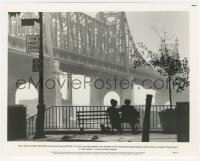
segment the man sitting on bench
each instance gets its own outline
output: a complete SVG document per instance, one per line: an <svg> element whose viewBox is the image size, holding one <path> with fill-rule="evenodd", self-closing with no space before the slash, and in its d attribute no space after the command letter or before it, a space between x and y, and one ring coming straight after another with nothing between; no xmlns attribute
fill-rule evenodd
<svg viewBox="0 0 200 161"><path fill-rule="evenodd" d="M107 112L110 119L110 122L112 126L112 131L113 133L113 129L117 129L121 134L121 124L119 112L119 109L116 108L118 102L114 99L111 99L110 101L111 105L112 106L108 107Z"/></svg>
<svg viewBox="0 0 200 161"><path fill-rule="evenodd" d="M136 125L138 118L139 120L139 112L134 108L135 107L130 105L131 101L129 99L125 99L124 103L126 104L124 105L122 105L119 110L121 111L121 122L124 123L129 123L131 125L132 133L136 133L135 127L135 123Z"/></svg>

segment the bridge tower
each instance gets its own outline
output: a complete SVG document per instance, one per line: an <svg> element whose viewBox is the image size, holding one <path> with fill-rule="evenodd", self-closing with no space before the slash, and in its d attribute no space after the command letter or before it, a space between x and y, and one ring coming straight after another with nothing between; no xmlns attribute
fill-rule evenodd
<svg viewBox="0 0 200 161"><path fill-rule="evenodd" d="M115 60L116 64L118 64L123 65L124 71L124 76L119 77L116 79L125 79L129 81L130 83L133 78L133 77L130 73L129 69L133 67L133 62L134 62L132 54L134 52L131 50L137 50L134 43L131 35L126 17L125 12L98 12L96 16L97 19L104 24L109 27L108 38L109 36L108 41L107 40L108 45L112 46L114 51L114 55L113 57ZM91 99L90 104L93 105L103 105L103 101L104 97L109 91L113 91L117 92L120 98L121 105L125 99L127 98L130 99L132 103L134 103L133 92L133 87L131 87L127 89L123 89L119 87L114 88L109 90L105 89L101 90L96 89L95 90L93 86L91 86L91 92L90 90ZM109 79L109 76L105 76L100 73L98 77L99 78L104 80ZM114 87L114 84L112 84L112 87ZM95 101L98 100L98 102ZM111 74L110 77L112 76Z"/></svg>

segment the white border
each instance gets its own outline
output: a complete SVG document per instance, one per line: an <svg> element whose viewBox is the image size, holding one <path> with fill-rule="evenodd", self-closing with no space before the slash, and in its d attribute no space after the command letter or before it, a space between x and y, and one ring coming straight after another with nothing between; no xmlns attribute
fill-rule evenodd
<svg viewBox="0 0 200 161"><path fill-rule="evenodd" d="M186 11L184 10L190 11L192 19L190 19L190 24L194 24L190 28L190 43L190 53L195 53L190 55L191 73L191 78L192 82L190 87L191 91L190 96L193 101L190 103L191 107L199 107L197 104L198 97L197 87L199 76L197 67L199 63L197 58L196 60L197 46L198 46L197 42L197 35L196 37L197 29L197 17L196 13L193 8L188 8L188 4L175 4L171 5L167 3L157 4L153 4L151 3L147 5L141 4L134 4L135 8L130 4L117 3L109 5L109 2L105 5L101 4L98 4L98 11L102 10L114 10L118 11L122 9L123 5L127 6L126 7L126 11L141 11L141 6L143 10L153 11L158 10L162 11L167 10L173 10ZM85 10L88 12L97 11L96 7L97 4L75 4L71 3L67 4L58 3L60 4L54 3L51 7L51 4L44 4L40 3L37 7L33 4L28 3L24 4L20 3L16 3L14 7L13 4L3 4L3 20L4 24L8 24L7 21L5 11L18 11L16 10L25 11L52 11L66 11L66 5L67 7L67 11L76 11ZM6 100L7 93L4 92L7 91L7 59L6 54L2 54L3 62L2 64L3 68L1 83L2 88L1 93L4 98L1 106L6 107L7 99ZM13 143L7 143L5 136L6 136L6 129L3 125L3 138L4 154L5 152L5 146L9 145L9 148L14 148ZM7 53L7 49L5 48L7 45L7 40L6 42L7 33L4 25L3 28L3 34L4 32L3 39L3 53ZM6 120L6 109L1 107L2 112L1 115L3 120ZM191 133L190 138L195 138L195 140L190 141L195 144L197 140L197 134ZM192 118L191 122L196 123L198 117L196 112L195 118ZM191 130L195 132L196 124L191 124ZM185 148L190 150L194 149L194 146L186 146ZM184 157L184 153L180 158ZM167 158L170 158L169 154ZM14 151L18 153L20 152ZM119 158L120 160L123 158ZM199 90L199 85L198 88Z"/></svg>

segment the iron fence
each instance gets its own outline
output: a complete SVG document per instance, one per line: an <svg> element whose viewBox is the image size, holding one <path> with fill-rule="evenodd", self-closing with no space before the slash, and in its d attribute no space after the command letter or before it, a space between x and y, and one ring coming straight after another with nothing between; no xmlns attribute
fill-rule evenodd
<svg viewBox="0 0 200 161"><path fill-rule="evenodd" d="M77 111L104 111L109 107L107 106L54 106L47 108L45 111L45 117L44 130L47 131L75 131L79 131L79 127L78 122L76 115ZM159 112L167 109L171 107L168 105L152 105L151 107L150 120L150 131L162 131L162 127L160 123L160 118L159 120L158 112ZM36 121L37 115L35 115L27 119L27 135L30 135L35 133L36 125ZM138 105L134 106L140 114L140 121L138 125L139 126L139 130L142 130L143 126L143 122L145 113L145 105ZM86 126L85 130L100 130L100 126L98 125L92 124L88 126ZM124 131L126 131L131 130L130 126L127 122L123 124ZM173 108L175 108L175 105L173 105Z"/></svg>

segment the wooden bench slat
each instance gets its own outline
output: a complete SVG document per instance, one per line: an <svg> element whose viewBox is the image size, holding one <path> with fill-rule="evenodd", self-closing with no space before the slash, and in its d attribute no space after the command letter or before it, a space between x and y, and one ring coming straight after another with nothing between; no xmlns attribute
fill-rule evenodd
<svg viewBox="0 0 200 161"><path fill-rule="evenodd" d="M84 122L84 124L98 124L103 123L105 122Z"/></svg>
<svg viewBox="0 0 200 161"><path fill-rule="evenodd" d="M77 113L92 113L99 112L97 113L103 112L101 113L106 113L108 111L77 111Z"/></svg>
<svg viewBox="0 0 200 161"><path fill-rule="evenodd" d="M105 117L101 117L103 118L79 118L79 120L106 120L108 118Z"/></svg>
<svg viewBox="0 0 200 161"><path fill-rule="evenodd" d="M98 116L105 116L105 118L107 114L96 114L92 115L86 114L88 115L84 115L80 114L82 115L77 115L77 117L85 117Z"/></svg>
<svg viewBox="0 0 200 161"><path fill-rule="evenodd" d="M106 110L102 111L96 110L94 111L77 111L76 114L78 122L80 129L80 131L83 131L84 128L88 129L88 125L90 129L91 128L94 127L90 125L94 124L98 125L96 126L100 128L100 124L104 124L106 125L110 124L110 121Z"/></svg>

